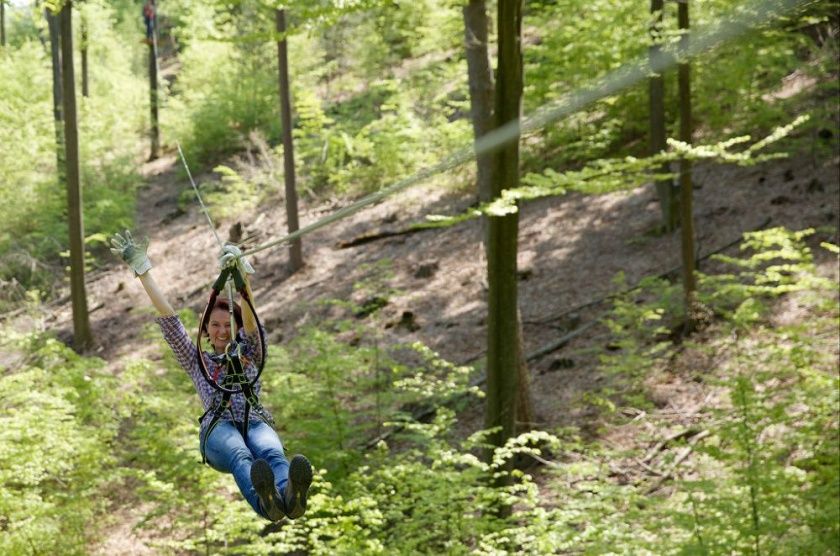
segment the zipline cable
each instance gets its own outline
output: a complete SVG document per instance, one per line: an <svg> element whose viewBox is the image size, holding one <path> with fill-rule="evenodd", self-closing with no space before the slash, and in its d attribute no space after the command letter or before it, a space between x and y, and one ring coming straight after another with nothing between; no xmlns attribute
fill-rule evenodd
<svg viewBox="0 0 840 556"><path fill-rule="evenodd" d="M202 211L205 215L209 226L220 248L220 249L225 247L218 235L215 227L211 219L209 212L202 199L198 188L192 176L184 156L180 143L176 142L177 148L184 167L196 196L200 204Z"/></svg>
<svg viewBox="0 0 840 556"><path fill-rule="evenodd" d="M737 7L738 13L730 20L718 24L705 33L692 33L685 47L680 47L677 52L661 51L652 58L645 56L611 72L589 87L575 91L555 101L549 102L521 121L515 120L497 128L474 141L472 145L458 149L439 162L336 211L330 215L279 238L265 243L243 252L241 256L248 256L281 244L290 242L352 214L391 195L438 174L455 168L479 156L492 152L528 133L535 131L577 112L592 103L615 94L638 83L653 73L661 73L676 66L680 61L690 59L736 38L757 27L789 12L812 0L764 0Z"/></svg>
<svg viewBox="0 0 840 556"><path fill-rule="evenodd" d="M207 220L209 226L220 248L223 249L224 245L217 233L214 225L210 216L209 211L203 201L198 188L192 176L181 147L180 142L177 142L176 144L181 159L193 189ZM227 294L230 301L228 308L229 313L230 327L231 331L236 330L236 326L234 308L234 302L233 287L229 279L226 283Z"/></svg>

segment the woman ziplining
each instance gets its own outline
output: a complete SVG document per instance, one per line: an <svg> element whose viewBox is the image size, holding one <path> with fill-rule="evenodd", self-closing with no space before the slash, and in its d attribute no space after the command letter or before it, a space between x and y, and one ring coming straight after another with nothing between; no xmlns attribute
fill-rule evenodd
<svg viewBox="0 0 840 556"><path fill-rule="evenodd" d="M232 474L243 496L257 514L273 522L286 517L294 519L302 516L306 509L308 490L312 480L312 468L306 457L298 455L287 461L281 440L274 429L272 417L260 404L258 397L261 387L259 379L265 360L265 332L257 318L248 276L255 271L234 245L223 245L220 260L221 274L214 285L210 300L202 318L196 344L191 341L180 319L151 275L152 264L147 254L148 242L136 242L127 230L124 235L116 234L112 240L112 252L123 260L134 272L160 316L155 319L178 362L192 380L205 410L200 419L199 447L203 461L218 471ZM228 299L217 296L230 278L234 281L242 303L241 307L234 302L230 285ZM212 351L202 351L201 336L208 338Z"/></svg>

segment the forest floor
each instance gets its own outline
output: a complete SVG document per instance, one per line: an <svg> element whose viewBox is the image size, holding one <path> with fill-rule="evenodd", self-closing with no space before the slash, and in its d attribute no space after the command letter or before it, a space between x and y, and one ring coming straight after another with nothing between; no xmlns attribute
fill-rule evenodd
<svg viewBox="0 0 840 556"><path fill-rule="evenodd" d="M486 339L485 273L479 222L387 238L343 249L340 243L374 231L401 229L431 213L453 213L470 205L472 197L436 185L410 190L316 232L304 238L305 268L291 275L287 269L287 250L279 246L251 258L257 272L252 280L256 303L273 345L291 339L304 324L347 316L347 310L317 302L328 298L361 302L375 291L356 285L375 276L378 261L387 260L388 276L378 280L390 289L386 304L376 315L382 343L420 340L454 363L473 362L483 357ZM519 229L519 299L527 354L598 318L609 305L596 301L616 291L614 276L623 271L627 285L679 268L679 234L654 234L659 221L659 208L652 185L628 191L597 196L573 194L526 203L522 208ZM812 245L825 241L837 243L840 208L840 175L837 156L818 160L807 153L749 168L699 164L694 170L697 243L700 257L730 244L729 254L743 233L760 227L817 228ZM196 202L183 211L177 201L190 184L179 172L177 154L170 153L142 166L145 184L139 192L136 231L149 236L155 277L175 306L203 310L210 284L217 274L217 245ZM584 393L596 390L605 378L598 373L597 348L604 348L606 328L596 323L560 349L531 360L529 367L535 419L543 430L572 424L602 435L606 443L633 445L638 428L601 430L598 415L579 401ZM87 289L95 344L90 353L104 358L112 372L119 374L130 358L162 359L142 333L154 314L141 287L121 263L116 262L89 275ZM277 194L248 214L216 222L220 236L250 247L284 235L286 228L283 200ZM690 417L704 401L700 385L675 373L649 388L658 410ZM125 523L111 530L99 550L103 554L137 554L152 553L130 524L141 515L139 508L126 508ZM301 201L301 225L308 225L350 201L346 199L315 202ZM73 334L70 303L53 308L47 326L67 341ZM481 428L483 411L479 403L461 413L460 422L465 431ZM247 177L248 166L260 163L241 157L229 163ZM825 272L837 277L836 259L827 256L821 260ZM708 273L715 263L706 259L700 269ZM219 179L206 173L196 181Z"/></svg>

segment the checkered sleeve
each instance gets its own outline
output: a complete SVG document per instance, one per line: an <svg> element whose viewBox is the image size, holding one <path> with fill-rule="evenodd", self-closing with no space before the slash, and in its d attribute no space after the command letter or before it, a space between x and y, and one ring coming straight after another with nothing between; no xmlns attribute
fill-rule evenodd
<svg viewBox="0 0 840 556"><path fill-rule="evenodd" d="M239 334L241 342L243 356L253 362L252 368L245 371L247 375L252 378L251 373L246 372L248 371L255 373L263 356L262 347L260 343L259 334L255 332L252 334L247 334L243 328ZM264 338L267 336L265 330L261 325L260 330Z"/></svg>
<svg viewBox="0 0 840 556"><path fill-rule="evenodd" d="M157 318L156 321L160 327L164 338L169 345L178 362L181 366L191 377L196 378L199 372L196 359L197 349L195 345L189 337L182 323L177 315Z"/></svg>

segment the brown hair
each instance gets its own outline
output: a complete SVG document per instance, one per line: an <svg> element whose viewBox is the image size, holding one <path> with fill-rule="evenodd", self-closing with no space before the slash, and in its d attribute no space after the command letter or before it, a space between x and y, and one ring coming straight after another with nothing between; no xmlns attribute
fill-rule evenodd
<svg viewBox="0 0 840 556"><path fill-rule="evenodd" d="M228 299L222 297L218 297L209 312L210 313L218 309L228 312L230 311L230 303ZM234 317L238 330L243 327L241 308L238 303L233 302L233 309ZM207 334L206 325L202 325L202 333Z"/></svg>

